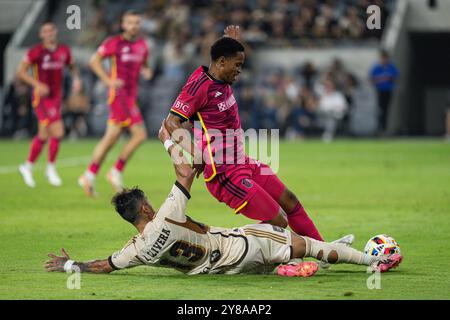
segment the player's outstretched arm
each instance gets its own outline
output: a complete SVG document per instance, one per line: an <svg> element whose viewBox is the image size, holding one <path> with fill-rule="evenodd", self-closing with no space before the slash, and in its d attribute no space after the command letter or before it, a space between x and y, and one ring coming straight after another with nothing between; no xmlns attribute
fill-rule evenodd
<svg viewBox="0 0 450 320"><path fill-rule="evenodd" d="M196 173L191 167L188 160L185 157L181 148L177 145L172 142L170 134L166 126L166 120L163 120L158 136L160 141L164 144L165 147L172 159L174 166L177 180L189 193Z"/></svg>
<svg viewBox="0 0 450 320"><path fill-rule="evenodd" d="M73 265L74 266L78 267L81 272L98 273L109 273L114 271L109 262L108 259L102 260L96 260L88 262L78 262L71 260L69 256L63 248L61 250L62 256L60 257L52 253L49 253L50 260L46 261L45 267L46 271L51 272L64 272L71 269Z"/></svg>

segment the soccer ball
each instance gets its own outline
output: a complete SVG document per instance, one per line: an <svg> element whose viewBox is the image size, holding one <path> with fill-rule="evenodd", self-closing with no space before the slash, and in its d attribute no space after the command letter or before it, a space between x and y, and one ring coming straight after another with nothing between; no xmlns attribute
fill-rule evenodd
<svg viewBox="0 0 450 320"><path fill-rule="evenodd" d="M387 256L393 254L401 254L399 245L394 238L384 234L380 234L373 237L368 241L364 249L364 253L369 255L378 256Z"/></svg>

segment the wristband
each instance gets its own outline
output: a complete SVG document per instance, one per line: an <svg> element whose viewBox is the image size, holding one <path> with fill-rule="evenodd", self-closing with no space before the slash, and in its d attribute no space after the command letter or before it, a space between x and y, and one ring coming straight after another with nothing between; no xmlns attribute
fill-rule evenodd
<svg viewBox="0 0 450 320"><path fill-rule="evenodd" d="M67 272L71 271L72 267L75 262L74 260L67 260L65 264L64 265L64 271Z"/></svg>
<svg viewBox="0 0 450 320"><path fill-rule="evenodd" d="M164 142L164 146L166 150L167 152L171 146L175 144L174 143L172 140L169 139Z"/></svg>

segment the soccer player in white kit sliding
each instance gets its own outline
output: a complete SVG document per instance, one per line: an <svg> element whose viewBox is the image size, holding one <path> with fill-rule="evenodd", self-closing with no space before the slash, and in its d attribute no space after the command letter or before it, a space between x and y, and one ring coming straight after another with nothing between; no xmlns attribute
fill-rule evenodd
<svg viewBox="0 0 450 320"><path fill-rule="evenodd" d="M191 198L189 194L195 173L182 154L181 148L170 140L170 135L163 123L158 136L174 160L177 156L183 161L174 161L175 171L177 179L167 198L158 211L154 210L143 192L137 188L125 190L115 195L112 201L118 213L138 230L139 234L132 238L122 250L116 252L106 259L87 262L72 261L63 248L61 258L51 253L45 266L46 270L64 272L76 265L81 272L106 273L121 269L144 265L173 268L187 274L217 274L262 273L272 272L278 264L278 275L309 277L319 269L317 263L311 261L294 264L284 264L294 259L312 257L328 263L349 263L370 266L374 269L383 272L398 266L402 259L401 255L395 254L384 258L368 255L341 244L333 244L298 235L280 227L267 224L256 224L235 228L224 228L210 227L194 221L185 214L187 202Z"/></svg>

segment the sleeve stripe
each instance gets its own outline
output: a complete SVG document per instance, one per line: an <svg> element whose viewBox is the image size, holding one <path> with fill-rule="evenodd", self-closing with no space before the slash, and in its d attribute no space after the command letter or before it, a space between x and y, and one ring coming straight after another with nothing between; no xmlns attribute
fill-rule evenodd
<svg viewBox="0 0 450 320"><path fill-rule="evenodd" d="M196 95L198 91L202 86L208 79L209 78L204 78L206 79L201 80L198 85L196 85L191 94L193 96L195 96Z"/></svg>
<svg viewBox="0 0 450 320"><path fill-rule="evenodd" d="M188 120L189 120L189 118L182 114L172 109L171 108L170 112L175 115L181 117L183 118L181 119Z"/></svg>
<svg viewBox="0 0 450 320"><path fill-rule="evenodd" d="M175 184L189 200L191 197L191 195L190 194L182 184L177 181L176 180Z"/></svg>
<svg viewBox="0 0 450 320"><path fill-rule="evenodd" d="M188 94L193 95L194 95L193 92L195 89L195 88L199 86L199 82L200 83L206 79L206 78L205 74L202 74L196 81L192 83L187 91Z"/></svg>
<svg viewBox="0 0 450 320"><path fill-rule="evenodd" d="M115 270L121 270L115 266L112 261L112 256L109 256L108 259L108 261L111 267Z"/></svg>

